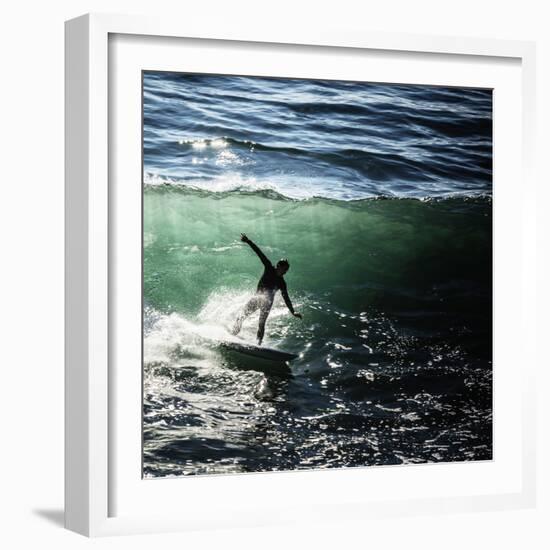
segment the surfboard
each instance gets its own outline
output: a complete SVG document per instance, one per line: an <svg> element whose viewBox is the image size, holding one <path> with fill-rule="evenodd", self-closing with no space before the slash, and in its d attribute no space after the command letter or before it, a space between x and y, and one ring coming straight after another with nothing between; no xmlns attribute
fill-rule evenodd
<svg viewBox="0 0 550 550"><path fill-rule="evenodd" d="M232 341L222 341L219 345L223 348L241 353L245 355L271 361L282 362L290 361L297 358L297 354L282 351L271 348L257 346L252 344L240 343Z"/></svg>

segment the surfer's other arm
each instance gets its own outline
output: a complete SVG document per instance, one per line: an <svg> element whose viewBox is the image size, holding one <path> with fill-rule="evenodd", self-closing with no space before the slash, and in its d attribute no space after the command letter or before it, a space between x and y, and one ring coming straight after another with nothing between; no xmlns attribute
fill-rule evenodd
<svg viewBox="0 0 550 550"><path fill-rule="evenodd" d="M241 241L247 243L251 247L261 260L265 267L273 267L270 261L255 243L251 240L243 233L241 233Z"/></svg>
<svg viewBox="0 0 550 550"><path fill-rule="evenodd" d="M287 307L293 316L302 319L302 315L299 313L295 312L287 290L286 285L281 289L281 294L284 300Z"/></svg>

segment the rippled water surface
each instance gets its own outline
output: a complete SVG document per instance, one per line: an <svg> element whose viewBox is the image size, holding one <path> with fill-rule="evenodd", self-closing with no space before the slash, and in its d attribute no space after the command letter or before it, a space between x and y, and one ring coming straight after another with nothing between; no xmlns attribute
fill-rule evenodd
<svg viewBox="0 0 550 550"><path fill-rule="evenodd" d="M492 459L492 96L488 90L158 73L144 73L144 473L146 477ZM254 359L219 347L219 341L232 338L227 331L253 291L263 268L254 253L238 239L241 232L247 233L273 261L287 256L292 267L286 277L290 295L303 320L292 318L279 296L267 323L265 345L299 354L288 366ZM243 325L242 338L253 343L258 317L251 316Z"/></svg>

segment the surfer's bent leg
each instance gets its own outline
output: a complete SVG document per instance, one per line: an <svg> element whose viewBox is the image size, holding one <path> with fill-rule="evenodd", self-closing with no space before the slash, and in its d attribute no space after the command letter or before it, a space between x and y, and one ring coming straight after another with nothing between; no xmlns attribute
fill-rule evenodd
<svg viewBox="0 0 550 550"><path fill-rule="evenodd" d="M243 322L246 317L255 311L261 306L260 301L257 296L253 296L247 303L244 307L242 311L237 318L231 332L234 335L238 335L242 327Z"/></svg>
<svg viewBox="0 0 550 550"><path fill-rule="evenodd" d="M257 333L258 345L261 345L264 335L266 322L272 307L273 300L267 297L262 300L260 308L260 313L258 329Z"/></svg>

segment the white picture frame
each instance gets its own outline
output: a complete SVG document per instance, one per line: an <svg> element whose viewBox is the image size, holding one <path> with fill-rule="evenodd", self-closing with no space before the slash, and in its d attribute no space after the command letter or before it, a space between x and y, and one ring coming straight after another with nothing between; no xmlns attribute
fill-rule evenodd
<svg viewBox="0 0 550 550"><path fill-rule="evenodd" d="M293 508L284 505L285 492L290 486L308 497L296 498L301 507L300 521L324 520L327 504L323 499L328 495L332 519L361 519L365 514L382 516L517 508L532 506L535 500L535 368L537 360L534 342L535 294L528 277L535 264L535 212L536 190L532 178L534 126L535 48L533 43L484 39L404 35L311 28L298 31L260 27L252 29L209 28L170 19L112 15L86 15L66 22L66 461L65 518L67 528L88 536L142 533L290 522L296 520ZM127 468L133 478L126 482L121 479L121 455L134 462L136 440L124 436L129 421L119 409L135 412L141 405L141 395L133 395L134 382L123 388L113 369L122 346L117 347L112 329L117 322L112 313L114 264L126 260L112 251L125 236L117 233L118 217L129 215L120 212L111 183L117 171L108 150L116 124L112 104L118 64L110 62L110 40L125 36L133 49L149 38L160 38L166 59L177 40L191 40L215 48L246 47L262 55L278 47L291 57L301 51L365 53L425 59L443 65L452 63L457 73L477 64L481 80L486 67L511 66L518 93L507 99L519 115L508 126L514 139L506 156L504 144L496 153L498 173L505 177L519 176L513 196L503 183L503 193L495 198L495 242L504 251L496 256L508 262L505 247L513 248L519 263L514 275L496 261L495 282L502 281L495 294L495 320L499 319L505 287L515 284L513 304L522 320L516 329L524 361L514 381L508 374L508 390L521 388L516 403L499 402L502 423L517 417L517 428L490 464L466 471L443 465L382 468L356 468L340 472L298 472L201 478L170 481L136 479L134 465ZM445 495L440 491L415 494L415 487L426 485L425 472L429 471L427 483L436 486L456 475L489 480L476 491L468 486ZM182 504L172 515L161 510L156 514L144 503L171 494ZM516 237L508 235L505 228L519 200L521 204L520 234ZM240 507L220 495L240 491L241 486L252 502L241 501ZM383 488L398 484L410 490L382 499ZM514 116L501 111L494 121L496 131ZM497 335L504 346L512 328L503 323ZM209 72L207 57L195 59L194 71L202 65ZM349 494L358 483L369 489L361 494ZM462 77L463 85L476 78L473 68L470 77ZM269 502L257 498L268 493L274 496ZM499 373L498 352L495 361L496 378ZM504 157L512 157L507 168ZM135 492L147 485L142 495ZM130 66L132 56L124 58ZM506 88L505 75L500 86ZM402 81L415 77L403 75Z"/></svg>

